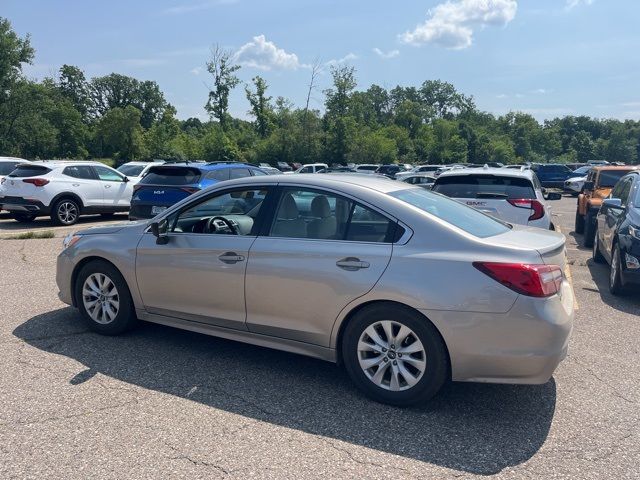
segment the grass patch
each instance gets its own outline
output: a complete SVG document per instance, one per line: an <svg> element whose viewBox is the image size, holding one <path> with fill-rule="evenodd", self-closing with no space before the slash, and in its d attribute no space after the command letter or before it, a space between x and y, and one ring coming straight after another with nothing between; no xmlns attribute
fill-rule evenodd
<svg viewBox="0 0 640 480"><path fill-rule="evenodd" d="M5 240L17 240L38 239L45 239L54 238L55 236L53 231L46 230L44 231L30 231L4 237Z"/></svg>

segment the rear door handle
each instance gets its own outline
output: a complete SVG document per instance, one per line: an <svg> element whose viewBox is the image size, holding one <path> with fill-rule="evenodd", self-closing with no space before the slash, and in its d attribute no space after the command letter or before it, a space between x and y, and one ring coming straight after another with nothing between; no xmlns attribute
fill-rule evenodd
<svg viewBox="0 0 640 480"><path fill-rule="evenodd" d="M360 269L367 268L370 266L369 262L362 261L358 258L354 257L347 257L337 261L336 264L338 267L348 271L356 271Z"/></svg>
<svg viewBox="0 0 640 480"><path fill-rule="evenodd" d="M105 188L111 188L111 185L107 184L106 186L105 184Z"/></svg>
<svg viewBox="0 0 640 480"><path fill-rule="evenodd" d="M239 255L235 252L227 252L218 256L219 260L220 260L225 263L229 264L233 264L244 261L245 259L244 255Z"/></svg>

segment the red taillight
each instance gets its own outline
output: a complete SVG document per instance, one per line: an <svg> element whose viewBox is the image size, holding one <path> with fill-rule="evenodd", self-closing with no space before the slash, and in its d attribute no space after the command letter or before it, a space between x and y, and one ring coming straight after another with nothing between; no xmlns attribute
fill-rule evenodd
<svg viewBox="0 0 640 480"><path fill-rule="evenodd" d="M533 210L533 212L528 219L528 221L540 219L544 216L544 207L541 202L537 200L529 199L508 199L508 202L512 205L519 208L524 208Z"/></svg>
<svg viewBox="0 0 640 480"><path fill-rule="evenodd" d="M47 185L49 182L49 180L41 178L29 178L21 180L25 183L32 184L36 186L37 187L41 187Z"/></svg>
<svg viewBox="0 0 640 480"><path fill-rule="evenodd" d="M556 265L540 265L509 263L473 262L474 267L500 283L518 293L529 296L538 297L547 297L555 294L560 291L562 280L562 271L560 267Z"/></svg>
<svg viewBox="0 0 640 480"><path fill-rule="evenodd" d="M201 189L197 188L194 188L186 187L184 188L180 188L184 191L189 192L187 193L192 194L197 192Z"/></svg>

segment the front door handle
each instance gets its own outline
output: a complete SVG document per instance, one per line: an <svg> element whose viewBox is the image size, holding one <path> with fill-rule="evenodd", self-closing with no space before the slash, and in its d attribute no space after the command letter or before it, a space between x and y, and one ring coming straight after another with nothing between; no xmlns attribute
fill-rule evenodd
<svg viewBox="0 0 640 480"><path fill-rule="evenodd" d="M233 264L244 261L245 259L244 255L239 255L235 252L226 252L218 256L219 260L220 260L225 263L229 264Z"/></svg>
<svg viewBox="0 0 640 480"><path fill-rule="evenodd" d="M369 262L362 261L358 258L354 257L347 257L337 261L336 264L338 267L348 271L356 271L360 269L367 268L370 266Z"/></svg>

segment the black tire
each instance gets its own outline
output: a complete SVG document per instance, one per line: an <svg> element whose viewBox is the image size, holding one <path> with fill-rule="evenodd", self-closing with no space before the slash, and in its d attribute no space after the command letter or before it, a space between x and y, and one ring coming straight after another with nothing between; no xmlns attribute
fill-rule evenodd
<svg viewBox="0 0 640 480"><path fill-rule="evenodd" d="M37 215L30 214L14 213L16 214L11 214L11 217L15 220L20 223L31 223L35 220L36 216Z"/></svg>
<svg viewBox="0 0 640 480"><path fill-rule="evenodd" d="M341 349L343 362L348 373L355 384L366 395L376 401L397 406L406 406L425 402L438 393L448 377L449 366L447 350L438 331L428 319L411 309L392 303L379 303L364 308L355 314L346 327L343 335ZM399 324L408 327L421 343L424 348L421 354L409 354L405 352L399 352L400 346L390 345L394 349L384 350L388 353L370 353L377 358L386 359L384 364L381 360L373 374L384 365L389 377L389 387L392 368L402 368L409 369L405 360L400 360L401 355L420 355L419 359L425 356L426 367L416 384L410 387L400 374L405 390L393 391L377 385L369 377L360 365L360 353L358 349L360 338L368 327L381 325L378 323L390 319L395 325L395 336L399 333ZM404 339L411 343L403 348L414 344L416 340L412 335Z"/></svg>
<svg viewBox="0 0 640 480"><path fill-rule="evenodd" d="M73 225L77 222L81 212L81 208L78 202L72 198L62 198L55 202L51 210L51 220L56 225L68 226Z"/></svg>
<svg viewBox="0 0 640 480"><path fill-rule="evenodd" d="M600 244L598 231L597 226L594 233L594 238L592 252L592 258L595 263L603 263L606 261L605 260L600 250Z"/></svg>
<svg viewBox="0 0 640 480"><path fill-rule="evenodd" d="M576 234L583 234L584 232L584 217L580 214L578 210L576 210L575 223L575 227L574 229Z"/></svg>
<svg viewBox="0 0 640 480"><path fill-rule="evenodd" d="M592 247L593 245L595 229L596 226L595 221L595 216L590 210L586 216L585 220L584 231L583 243L585 247Z"/></svg>
<svg viewBox="0 0 640 480"><path fill-rule="evenodd" d="M86 323L91 330L104 335L117 335L125 332L135 327L138 322L135 314L135 310L129 289L126 282L118 270L112 265L106 261L96 260L89 263L82 267L77 276L74 288L75 298L77 307ZM83 288L88 278L95 274L100 274L104 275L115 285L116 293L115 299L119 302L117 313L113 319L109 319L107 323L101 323L92 317L85 305L85 299L90 300L95 297L83 295Z"/></svg>
<svg viewBox="0 0 640 480"><path fill-rule="evenodd" d="M622 268L620 254L620 250L618 244L616 243L613 248L611 262L611 268L609 276L609 292L616 296L625 294L625 289L622 282L621 273Z"/></svg>

